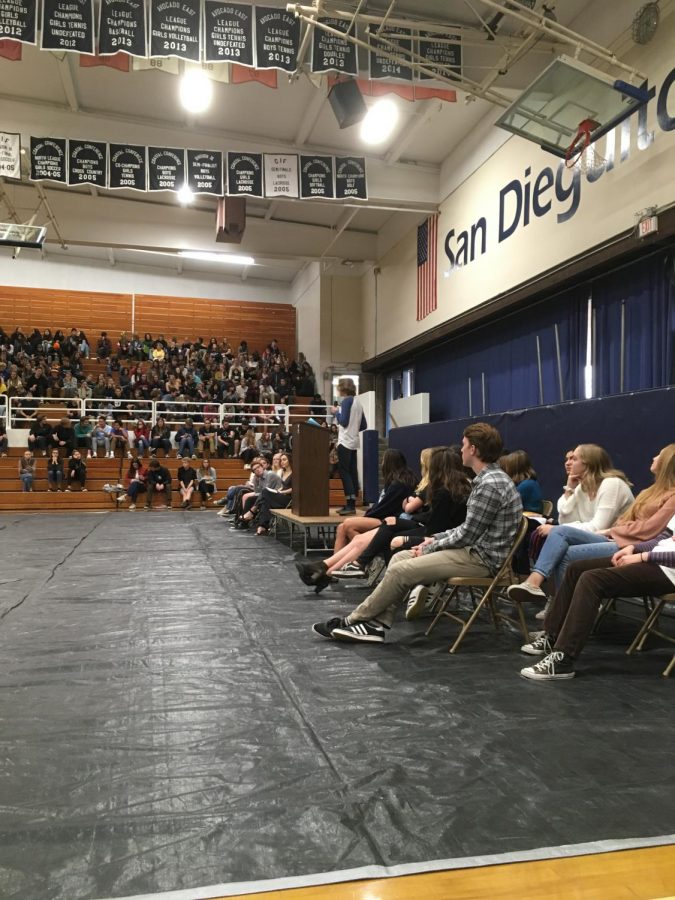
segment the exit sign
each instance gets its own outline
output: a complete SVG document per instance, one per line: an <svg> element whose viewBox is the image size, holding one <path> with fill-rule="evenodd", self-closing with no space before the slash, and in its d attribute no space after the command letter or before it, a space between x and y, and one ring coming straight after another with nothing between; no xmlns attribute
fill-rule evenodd
<svg viewBox="0 0 675 900"><path fill-rule="evenodd" d="M638 226L638 234L641 239L649 236L658 232L658 220L657 216L650 216L639 221Z"/></svg>

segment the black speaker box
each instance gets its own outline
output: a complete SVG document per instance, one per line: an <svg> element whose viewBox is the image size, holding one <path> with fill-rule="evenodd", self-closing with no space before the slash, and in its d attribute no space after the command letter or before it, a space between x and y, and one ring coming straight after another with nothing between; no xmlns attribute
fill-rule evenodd
<svg viewBox="0 0 675 900"><path fill-rule="evenodd" d="M216 219L216 241L226 243L241 243L246 224L246 197L223 197L218 200Z"/></svg>
<svg viewBox="0 0 675 900"><path fill-rule="evenodd" d="M361 121L366 116L367 108L356 81L350 80L334 84L328 95L328 99L341 130Z"/></svg>

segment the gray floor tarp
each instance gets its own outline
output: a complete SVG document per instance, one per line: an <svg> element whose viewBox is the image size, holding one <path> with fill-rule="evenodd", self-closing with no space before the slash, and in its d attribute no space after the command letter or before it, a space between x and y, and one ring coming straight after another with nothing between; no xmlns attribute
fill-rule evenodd
<svg viewBox="0 0 675 900"><path fill-rule="evenodd" d="M400 623L384 646L344 645L320 640L310 631L311 622L346 613L365 593L349 586L314 596L297 580L290 551L272 539L232 531L211 512L123 512L100 515L4 515L0 520L0 896L9 900L88 900L365 867L522 852L559 845L656 837L672 833L675 790L673 756L675 680L658 677L670 650L627 658L623 652L637 625L610 617L580 662L581 675L571 683L531 684L519 678L518 636L481 626L454 658L447 654L452 625L443 623L426 639L422 622Z"/></svg>

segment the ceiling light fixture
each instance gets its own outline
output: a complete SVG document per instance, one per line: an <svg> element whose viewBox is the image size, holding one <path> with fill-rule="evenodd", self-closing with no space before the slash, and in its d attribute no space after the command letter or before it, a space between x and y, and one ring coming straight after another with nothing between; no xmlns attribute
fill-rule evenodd
<svg viewBox="0 0 675 900"><path fill-rule="evenodd" d="M226 253L214 253L203 251L192 251L182 250L177 254L183 258L201 261L209 261L229 264L246 266L255 264L255 259L252 257L238 254Z"/></svg>
<svg viewBox="0 0 675 900"><path fill-rule="evenodd" d="M397 123L399 114L397 105L390 99L385 98L378 101L371 107L362 122L360 133L363 141L370 144L379 144L387 140L392 133Z"/></svg>
<svg viewBox="0 0 675 900"><path fill-rule="evenodd" d="M196 68L186 71L180 81L180 99L183 106L189 113L200 113L206 110L211 103L213 91L212 81L202 69Z"/></svg>
<svg viewBox="0 0 675 900"><path fill-rule="evenodd" d="M177 194L177 198L180 204L184 206L190 205L194 199L194 194L190 187L185 182L182 187L178 190Z"/></svg>

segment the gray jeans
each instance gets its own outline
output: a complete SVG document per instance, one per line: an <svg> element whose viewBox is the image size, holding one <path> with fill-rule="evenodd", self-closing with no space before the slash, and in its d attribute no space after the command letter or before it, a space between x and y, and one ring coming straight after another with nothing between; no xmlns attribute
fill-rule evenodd
<svg viewBox="0 0 675 900"><path fill-rule="evenodd" d="M429 585L455 576L473 577L485 577L491 574L472 548L453 548L415 557L411 551L401 551L393 557L384 578L377 587L349 616L349 623L376 619L388 628L392 625L398 608L412 587L422 584Z"/></svg>

